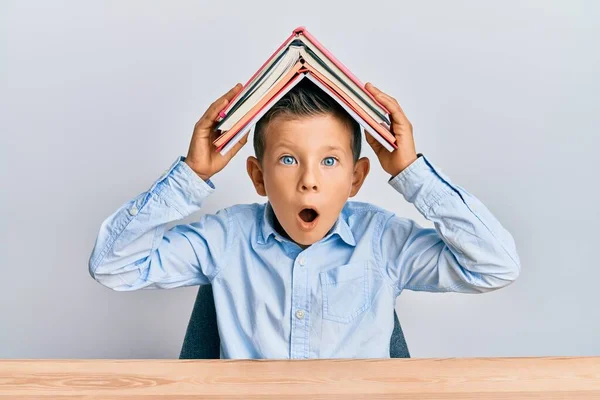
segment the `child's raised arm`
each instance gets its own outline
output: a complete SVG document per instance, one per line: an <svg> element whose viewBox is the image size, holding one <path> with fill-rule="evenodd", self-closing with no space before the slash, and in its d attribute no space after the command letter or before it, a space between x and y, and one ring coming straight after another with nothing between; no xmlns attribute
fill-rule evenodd
<svg viewBox="0 0 600 400"><path fill-rule="evenodd" d="M376 250L398 294L403 289L418 291L480 293L501 288L513 282L520 274L520 263L513 237L478 199L457 184L452 183L448 177L423 156L391 180L390 184L418 209L423 216L434 223L435 229L421 227L415 221L391 215L382 225L381 244Z"/></svg>
<svg viewBox="0 0 600 400"><path fill-rule="evenodd" d="M436 229L424 229L413 221L393 216L382 223L380 246L376 250L376 255L385 266L386 274L391 280L398 294L403 289L430 291L452 291L474 293L490 291L508 285L516 279L520 272L520 263L513 238L510 234L481 202L463 188L455 184L424 157L418 157L415 148L412 125L396 100L369 83L365 86L391 113L392 127L398 146L392 153L388 152L372 138L367 138L385 171L391 174L390 184L410 202L414 204L423 216L434 223Z"/></svg>
<svg viewBox="0 0 600 400"><path fill-rule="evenodd" d="M215 151L212 144L215 123L219 110L242 88L237 84L233 89L212 104L195 126L187 157L179 157L161 178L156 181L149 190L128 201L102 223L89 261L89 271L92 277L105 286L121 291L162 288L209 284L219 272L226 261L226 250L232 235L227 211L223 210L211 215L205 215L198 221L190 224L178 225L165 232L167 223L179 220L200 209L204 199L215 190L209 178L224 167L233 156L246 143L246 137L224 157Z"/></svg>

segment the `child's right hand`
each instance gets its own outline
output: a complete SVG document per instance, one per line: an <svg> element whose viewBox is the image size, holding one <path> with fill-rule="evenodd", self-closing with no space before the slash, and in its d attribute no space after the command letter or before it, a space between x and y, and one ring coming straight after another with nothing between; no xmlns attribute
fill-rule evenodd
<svg viewBox="0 0 600 400"><path fill-rule="evenodd" d="M205 181L218 172L223 169L232 158L246 143L248 138L248 133L237 143L224 156L217 152L213 144L218 134L215 128L217 124L216 120L219 113L238 92L242 89L242 85L239 83L224 95L211 104L211 105L200 119L195 126L187 156L184 162Z"/></svg>

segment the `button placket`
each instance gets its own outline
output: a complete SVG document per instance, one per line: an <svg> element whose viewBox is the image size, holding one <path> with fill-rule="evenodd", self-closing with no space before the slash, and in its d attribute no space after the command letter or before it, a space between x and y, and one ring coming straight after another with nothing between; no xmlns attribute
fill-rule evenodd
<svg viewBox="0 0 600 400"><path fill-rule="evenodd" d="M294 264L298 268L292 268L292 289L293 287L291 309L295 318L293 319L292 324L290 358L295 359L301 359L308 358L309 337L310 329L309 325L310 321L309 309L310 287L308 283L308 270L302 267L306 264L306 257L302 254L297 256Z"/></svg>

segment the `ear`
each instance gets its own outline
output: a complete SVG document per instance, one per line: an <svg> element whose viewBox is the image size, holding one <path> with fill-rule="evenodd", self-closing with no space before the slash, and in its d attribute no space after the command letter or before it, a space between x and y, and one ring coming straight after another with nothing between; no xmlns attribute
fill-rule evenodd
<svg viewBox="0 0 600 400"><path fill-rule="evenodd" d="M264 183L263 175L260 163L257 158L253 156L249 156L247 160L247 172L253 184L258 195L263 196L267 196Z"/></svg>
<svg viewBox="0 0 600 400"><path fill-rule="evenodd" d="M368 174L370 170L370 162L367 157L363 157L358 160L355 165L353 174L351 191L349 197L354 197L358 193Z"/></svg>

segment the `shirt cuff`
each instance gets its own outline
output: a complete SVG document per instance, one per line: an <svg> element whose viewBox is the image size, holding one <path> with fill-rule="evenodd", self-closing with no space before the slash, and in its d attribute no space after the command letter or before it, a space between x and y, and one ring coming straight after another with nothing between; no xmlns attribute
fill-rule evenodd
<svg viewBox="0 0 600 400"><path fill-rule="evenodd" d="M184 216L186 216L198 210L205 199L215 191L215 186L209 178L206 182L201 178L184 162L185 156L180 156L175 161L152 186L150 191L165 199L165 201L174 207Z"/></svg>
<svg viewBox="0 0 600 400"><path fill-rule="evenodd" d="M433 208L444 201L448 197L453 195L456 190L452 186L449 179L438 169L432 165L426 157L422 155L397 175L389 180L389 184L397 191L402 194L407 201L414 204L421 214L426 216L432 212Z"/></svg>

